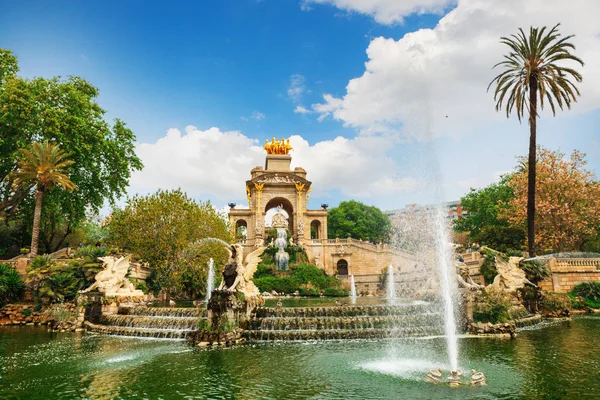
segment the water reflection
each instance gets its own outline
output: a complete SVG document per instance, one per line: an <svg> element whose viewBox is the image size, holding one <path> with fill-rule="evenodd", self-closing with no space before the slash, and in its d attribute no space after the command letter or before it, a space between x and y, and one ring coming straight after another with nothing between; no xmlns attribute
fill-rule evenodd
<svg viewBox="0 0 600 400"><path fill-rule="evenodd" d="M0 328L0 398L33 398L56 399L170 398L301 399L309 398L330 399L379 399L396 398L419 399L469 399L594 398L600 391L600 335L600 318L579 318L570 325L562 323L535 330L521 332L516 340L480 339L462 339L460 366L466 369L474 368L485 372L489 386L478 388L464 387L456 389L424 383L423 379L429 367L443 366L446 359L443 339L407 339L395 343L396 353L391 354L389 343L381 340L302 343L272 343L209 351L193 350L184 343L180 343L64 333L52 334L42 329L17 328L11 329Z"/></svg>

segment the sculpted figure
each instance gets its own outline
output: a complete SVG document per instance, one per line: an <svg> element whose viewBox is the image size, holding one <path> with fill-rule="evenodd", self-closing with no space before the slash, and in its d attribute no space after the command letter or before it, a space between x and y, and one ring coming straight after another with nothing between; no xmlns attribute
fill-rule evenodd
<svg viewBox="0 0 600 400"><path fill-rule="evenodd" d="M258 296L260 292L251 279L255 272L258 264L260 260L260 256L264 251L266 247L262 246L252 252L246 256L245 261L243 258L243 247L238 244L232 244L228 250L230 256L229 261L226 265L223 272L223 279L218 289L219 290L237 291L242 292L247 296Z"/></svg>
<svg viewBox="0 0 600 400"><path fill-rule="evenodd" d="M96 282L86 289L79 292L84 293L97 289L108 297L115 296L143 296L144 294L141 290L137 290L131 282L125 277L129 269L129 262L130 256L122 257L118 259L111 256L98 258L103 261L104 270L98 273L95 277Z"/></svg>
<svg viewBox="0 0 600 400"><path fill-rule="evenodd" d="M496 257L496 266L498 273L494 279L493 283L490 286L510 292L523 287L527 284L534 286L536 286L526 278L525 271L518 267L521 257L510 257L508 262L504 261L501 257Z"/></svg>

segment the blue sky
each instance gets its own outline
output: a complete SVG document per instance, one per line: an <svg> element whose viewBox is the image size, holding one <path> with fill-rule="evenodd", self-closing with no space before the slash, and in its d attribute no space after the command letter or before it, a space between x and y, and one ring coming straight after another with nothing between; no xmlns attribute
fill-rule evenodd
<svg viewBox="0 0 600 400"><path fill-rule="evenodd" d="M599 172L600 93L598 78L586 73L600 64L599 28L591 16L596 3L566 12L560 2L527 0L520 10L509 2L428 0L226 0L197 2L113 1L92 2L60 1L6 2L0 15L0 45L18 54L22 76L82 75L100 89L100 103L108 112L108 118L122 117L137 135L140 153L147 168L132 179L131 193L179 186L200 199L211 199L218 207L230 201L244 202L244 183L252 166L264 163L259 147L266 138L296 135L294 161L306 168L315 186L313 206L353 198L388 209L414 202L457 199L471 187L484 186L515 165L514 157L526 153L528 128L493 112L492 96L484 91L494 72L489 69L503 52L496 39L523 24L553 24L562 20L565 32L575 33L586 63L582 101L569 113L561 113L557 119L543 118L540 124L540 142L548 147L568 152L576 147L588 153L591 168ZM431 180L437 182L441 193L432 197Z"/></svg>

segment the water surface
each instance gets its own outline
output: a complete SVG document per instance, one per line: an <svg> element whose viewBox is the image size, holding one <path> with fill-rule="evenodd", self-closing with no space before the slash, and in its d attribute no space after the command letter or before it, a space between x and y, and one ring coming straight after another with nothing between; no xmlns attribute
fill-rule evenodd
<svg viewBox="0 0 600 400"><path fill-rule="evenodd" d="M221 399L557 399L600 399L600 317L580 317L571 322L556 323L543 328L520 332L516 340L460 338L460 366L466 370L473 368L484 371L490 384L486 387L463 387L455 389L422 381L430 367L447 366L444 342L442 338L398 340L318 342L308 343L267 343L227 349L203 351L190 348L185 342L146 340L71 333L50 333L37 327L0 327L0 399L68 399L79 398L102 399L174 399L178 398Z"/></svg>

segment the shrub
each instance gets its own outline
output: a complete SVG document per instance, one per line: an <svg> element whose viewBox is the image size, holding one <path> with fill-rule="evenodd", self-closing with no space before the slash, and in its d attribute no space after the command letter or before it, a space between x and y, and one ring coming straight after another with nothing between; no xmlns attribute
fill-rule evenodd
<svg viewBox="0 0 600 400"><path fill-rule="evenodd" d="M101 270L101 264L97 263L88 263L86 259L79 259L71 261L68 263L57 263L48 256L35 256L27 270L26 280L37 302L47 304L72 300L76 297L78 291L87 287L93 283L95 274Z"/></svg>
<svg viewBox="0 0 600 400"><path fill-rule="evenodd" d="M542 300L541 304L542 308L545 312L552 313L558 313L571 310L573 308L573 304L571 298L567 294L561 293L557 293L547 292Z"/></svg>
<svg viewBox="0 0 600 400"><path fill-rule="evenodd" d="M294 278L290 277L277 277L265 276L265 277L254 279L254 282L261 292L268 292L275 291L279 293L283 293L290 294L300 290L300 284Z"/></svg>
<svg viewBox="0 0 600 400"><path fill-rule="evenodd" d="M583 298L592 300L596 301L600 299L600 282L593 281L591 282L587 282L581 283L575 286L573 290L573 293Z"/></svg>
<svg viewBox="0 0 600 400"><path fill-rule="evenodd" d="M63 304L60 304L53 306L46 311L47 315L54 321L55 321L55 325L60 323L65 322L74 317L73 313Z"/></svg>
<svg viewBox="0 0 600 400"><path fill-rule="evenodd" d="M547 265L543 261L539 260L531 260L527 261L521 261L518 266L524 271L528 280L535 284L539 284L538 283L551 275L550 270Z"/></svg>
<svg viewBox="0 0 600 400"><path fill-rule="evenodd" d="M26 308L22 310L22 312L23 316L27 317L31 315L32 314L32 310L30 308Z"/></svg>
<svg viewBox="0 0 600 400"><path fill-rule="evenodd" d="M491 282L495 277L498 274L496 266L496 257L491 251L487 250L483 250L482 253L484 256L484 260L480 268L480 272L483 276L487 282Z"/></svg>
<svg viewBox="0 0 600 400"><path fill-rule="evenodd" d="M326 288L324 291L324 295L330 297L348 297L349 295L349 291L340 287L336 288L330 287L331 288Z"/></svg>
<svg viewBox="0 0 600 400"><path fill-rule="evenodd" d="M511 299L510 295L501 290L490 287L481 293L479 300L474 303L473 315L475 322L490 322L494 324L498 323L502 323L510 320L509 310L511 306Z"/></svg>
<svg viewBox="0 0 600 400"><path fill-rule="evenodd" d="M19 298L24 288L24 282L21 276L11 264L5 263L0 263L0 307Z"/></svg>
<svg viewBox="0 0 600 400"><path fill-rule="evenodd" d="M268 265L261 262L257 266L257 268L254 274L254 278L259 278L267 276L275 276L275 270L274 265Z"/></svg>
<svg viewBox="0 0 600 400"><path fill-rule="evenodd" d="M90 246L84 246L80 248L76 251L76 256L85 259L89 262L97 262L98 257L103 257L107 255L107 251L105 247L97 247L89 245Z"/></svg>

